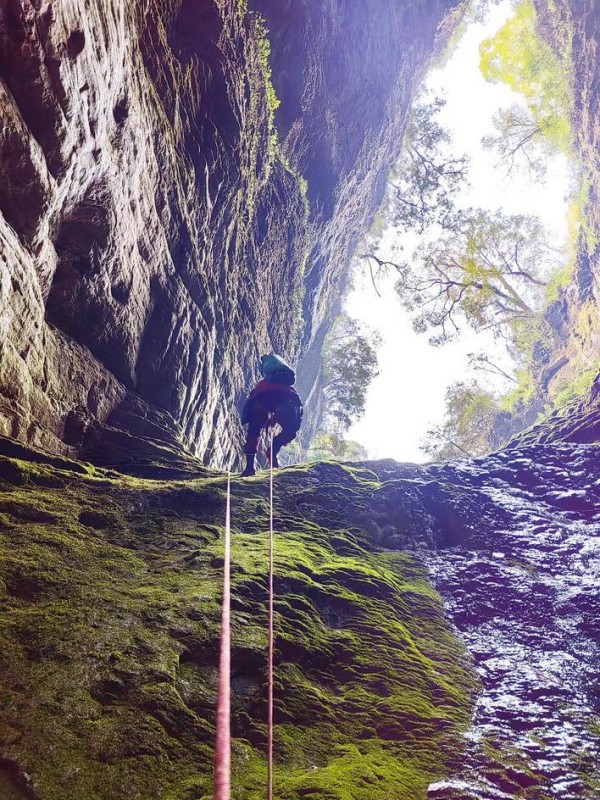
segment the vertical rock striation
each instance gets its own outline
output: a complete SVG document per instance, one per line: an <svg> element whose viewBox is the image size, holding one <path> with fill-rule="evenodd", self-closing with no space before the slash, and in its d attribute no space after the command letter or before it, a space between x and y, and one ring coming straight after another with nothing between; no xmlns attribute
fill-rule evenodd
<svg viewBox="0 0 600 800"><path fill-rule="evenodd" d="M600 166L597 159L600 148L600 92L598 88L600 79L600 20L596 4L591 0L575 3L568 0L549 2L539 0L535 3L539 16L541 33L554 47L571 54L573 69L574 108L573 127L575 137L575 144L590 183L586 209L586 224L580 235L578 256L575 275L576 300L579 307L589 300L600 303L600 247L597 240L600 230Z"/></svg>
<svg viewBox="0 0 600 800"><path fill-rule="evenodd" d="M455 3L450 0L409 6L384 0L363 6L257 3L250 11L234 0L164 0L40 3L29 0L8 0L0 6L0 86L3 120L0 136L0 433L54 452L114 461L121 452L190 451L221 466L235 450L237 418L235 407L254 373L259 350L273 348L294 359L305 353L302 388L308 395L318 373L316 354L340 292L352 251L376 209L387 165L399 150L405 114L419 73L432 47L439 23ZM278 137L272 121L276 100L270 83L266 35L257 12L265 15L271 30L273 81L282 104L277 112Z"/></svg>
<svg viewBox="0 0 600 800"><path fill-rule="evenodd" d="M596 4L590 0L575 3L570 0L534 0L540 35L571 64L573 97L572 125L574 150L581 163L583 206L572 283L549 308L545 321L556 336L557 347L548 355L548 364L542 376L542 390L551 397L553 387L575 383L585 369L592 378L599 371L600 319L598 312L600 296L600 170L598 159L600 144L600 93L598 88L600 77L600 20ZM592 411L597 404L598 380L585 401Z"/></svg>
<svg viewBox="0 0 600 800"><path fill-rule="evenodd" d="M296 182L276 161L265 158L270 130L261 109L265 90L256 44L248 23L233 5L194 2L98 3L91 7L76 1L57 4L4 3L0 19L2 84L4 120L0 150L4 173L0 196L2 248L2 431L57 452L77 452L93 419L102 422L132 393L142 398L131 402L141 419L173 418L162 430L201 455L223 459L231 443L232 406L259 346L289 349L290 326L270 331L268 311L274 304L273 269L258 251L259 241L276 261L290 266L281 277L292 290L279 299L283 316L293 320L304 211ZM267 224L275 201L285 204L287 215L275 229Z"/></svg>
<svg viewBox="0 0 600 800"><path fill-rule="evenodd" d="M300 382L302 393L313 400L308 411L317 416L320 387L320 349L346 286L349 265L359 242L367 233L383 198L389 169L400 152L407 114L431 52L448 38L466 5L439 0L432 2L400 3L384 0L349 4L335 0L324 5L306 1L253 0L252 5L262 12L271 31L273 80L281 105L275 115L285 155L307 182L307 192L316 226L307 261L304 332Z"/></svg>

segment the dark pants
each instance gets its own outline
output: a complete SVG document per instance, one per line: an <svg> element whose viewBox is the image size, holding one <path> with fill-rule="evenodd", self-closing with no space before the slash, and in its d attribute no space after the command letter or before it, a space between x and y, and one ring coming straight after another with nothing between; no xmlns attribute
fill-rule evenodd
<svg viewBox="0 0 600 800"><path fill-rule="evenodd" d="M271 410L257 399L253 403L244 450L244 454L251 455L256 454L259 438L262 430L266 424L278 424L283 430L273 438L273 449L275 456L282 447L291 442L295 437L299 429L302 418L302 406L294 400L289 400Z"/></svg>

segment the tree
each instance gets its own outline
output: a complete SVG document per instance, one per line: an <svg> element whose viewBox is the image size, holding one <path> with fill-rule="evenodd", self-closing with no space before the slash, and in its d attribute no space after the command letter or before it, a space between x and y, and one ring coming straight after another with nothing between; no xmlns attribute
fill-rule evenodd
<svg viewBox="0 0 600 800"><path fill-rule="evenodd" d="M446 102L440 98L436 98L431 102L414 105L406 130L403 150L391 176L388 197L390 219L399 230L424 232L426 228L435 223L446 228L454 213L454 198L467 178L468 158L464 155L456 157L449 152L450 136L436 118Z"/></svg>
<svg viewBox="0 0 600 800"><path fill-rule="evenodd" d="M494 425L501 411L495 398L475 381L466 382L460 381L450 386L446 392L444 422L427 432L427 437L421 444L422 451L434 460L446 460L452 458L482 455L490 452L493 446Z"/></svg>
<svg viewBox="0 0 600 800"><path fill-rule="evenodd" d="M523 163L533 179L541 179L545 176L547 162L555 150L541 121L537 121L527 108L515 103L508 107L500 110L493 118L496 134L483 137L482 143L485 148L497 151L500 163L505 166L507 174L511 174L514 168Z"/></svg>
<svg viewBox="0 0 600 800"><path fill-rule="evenodd" d="M378 366L376 349L380 343L380 337L372 331L360 327L356 321L342 315L337 320L325 344L323 356L324 366L324 381L323 392L325 400L326 416L331 422L336 432L345 431L363 414L368 386L378 373Z"/></svg>
<svg viewBox="0 0 600 800"><path fill-rule="evenodd" d="M309 457L317 460L324 459L329 459L345 461L354 461L367 460L368 456L367 450L357 442L344 439L332 432L319 431L314 438L308 450Z"/></svg>
<svg viewBox="0 0 600 800"><path fill-rule="evenodd" d="M498 135L485 137L484 146L496 146L501 156L506 157L510 171L517 158L524 160L530 170L537 175L543 174L548 153L554 151L572 155L571 113L573 105L572 70L568 55L570 44L567 40L555 50L538 34L536 10L531 0L522 0L516 5L515 14L495 35L482 43L480 49L480 68L485 80L505 83L524 98L527 107L515 105L501 111L494 120Z"/></svg>
<svg viewBox="0 0 600 800"><path fill-rule="evenodd" d="M503 368L493 361L487 353L481 352L477 353L468 353L470 367L474 370L491 374L495 376L500 376L512 383L517 384L518 380L511 374L510 374Z"/></svg>
<svg viewBox="0 0 600 800"><path fill-rule="evenodd" d="M535 218L520 215L512 216L471 209L459 213L454 228L440 237L425 243L417 250L414 264L394 264L399 273L396 289L405 307L414 313L413 323L417 331L436 330L431 343L439 344L452 338L459 332L461 319L477 330L491 328L500 333L507 333L512 322L532 317L541 300L545 284L557 254L546 244L543 227Z"/></svg>

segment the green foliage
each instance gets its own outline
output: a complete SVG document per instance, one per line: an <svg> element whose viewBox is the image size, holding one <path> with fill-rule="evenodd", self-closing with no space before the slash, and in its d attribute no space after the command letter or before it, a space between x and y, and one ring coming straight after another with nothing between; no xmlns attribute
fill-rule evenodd
<svg viewBox="0 0 600 800"><path fill-rule="evenodd" d="M565 265L554 270L550 276L545 288L544 298L546 307L558 300L561 295L570 284L573 275L574 265L574 260L569 260Z"/></svg>
<svg viewBox="0 0 600 800"><path fill-rule="evenodd" d="M257 58L263 80L263 84L268 120L268 147L269 165L278 161L285 171L296 180L306 216L309 212L308 194L308 185L306 179L290 164L289 160L283 153L278 131L275 125L275 112L282 102L277 96L272 77L272 71L270 63L271 47L268 28L265 19L259 14L253 13L252 22L257 51Z"/></svg>
<svg viewBox="0 0 600 800"><path fill-rule="evenodd" d="M516 388L502 396L500 403L503 410L513 413L525 409L535 396L538 389L532 372L531 365L528 365L529 368L519 369L515 370L515 375L517 383Z"/></svg>
<svg viewBox="0 0 600 800"><path fill-rule="evenodd" d="M312 441L308 451L309 460L324 460L329 459L343 461L356 461L365 460L369 457L367 450L357 442L345 439L332 432L319 431Z"/></svg>
<svg viewBox="0 0 600 800"><path fill-rule="evenodd" d="M338 318L325 342L322 356L324 380L323 391L326 409L325 419L333 423L335 432L347 430L355 420L359 419L364 412L367 391L372 379L378 375L376 350L380 343L380 337L376 333L358 325L356 321L342 315Z"/></svg>
<svg viewBox="0 0 600 800"><path fill-rule="evenodd" d="M568 353L568 365L559 373L549 390L550 410L559 408L586 395L596 377L600 372L600 358L598 354L600 341L600 312L597 305L592 301L586 301L571 321L571 334Z"/></svg>
<svg viewBox="0 0 600 800"><path fill-rule="evenodd" d="M558 345L555 333L545 318L547 308L546 304L535 314L526 320L515 320L511 326L511 347L515 362L519 365L515 371L516 387L501 398L501 405L504 410L511 413L522 414L535 399L539 397L541 390L540 381L555 349Z"/></svg>
<svg viewBox="0 0 600 800"><path fill-rule="evenodd" d="M590 255L594 253L598 245L598 232L590 222L587 212L590 201L591 179L589 173L585 173L582 177L578 191L572 197L568 212L569 234L569 246L571 254L571 262L574 263L580 247L584 245Z"/></svg>
<svg viewBox="0 0 600 800"><path fill-rule="evenodd" d="M447 389L445 401L445 418L443 423L427 432L427 437L421 444L422 451L435 460L446 460L451 458L483 455L490 452L494 424L500 409L497 401L491 393L485 390L475 381L458 381Z"/></svg>
<svg viewBox="0 0 600 800"><path fill-rule="evenodd" d="M518 215L508 216L500 212L493 213L477 209L470 209L457 214L453 229L433 241L428 241L416 251L414 264L397 265L399 273L396 289L405 307L414 314L414 324L417 331L436 330L432 343L443 343L457 334L462 320L477 330L489 328L506 333L514 321L530 319L541 304L542 291L555 259L555 253L546 245L544 229L535 218Z"/></svg>
<svg viewBox="0 0 600 800"><path fill-rule="evenodd" d="M33 780L39 800L128 800L132 797L186 800L211 797L220 608L225 477L216 474L196 480L193 472L168 482L136 479L98 470L94 476L0 458L2 501L0 509L0 644L3 656L0 731L3 758L13 759ZM443 777L460 758L460 729L468 726L473 679L464 667L462 646L454 638L423 568L404 552L379 552L360 526L361 513L380 484L373 472L323 464L283 471L276 480L276 637L275 780L279 796L292 800L394 800L398 797L425 798L428 782ZM257 800L265 795L265 618L268 514L268 484L259 478L234 484L233 529L233 800Z"/></svg>
<svg viewBox="0 0 600 800"><path fill-rule="evenodd" d="M308 183L306 179L302 175L298 175L298 183L301 195L305 200L307 199L308 187Z"/></svg>
<svg viewBox="0 0 600 800"><path fill-rule="evenodd" d="M390 176L386 211L395 227L403 231L416 230L422 234L430 225L437 224L444 228L450 227L455 210L455 198L467 180L468 157L448 155L447 146L451 140L448 133L439 122L438 116L446 101L438 97L429 102L421 101L413 106L405 134L402 153Z"/></svg>
<svg viewBox="0 0 600 800"><path fill-rule="evenodd" d="M586 302L570 321L571 335L567 342L559 340L556 333L546 319L548 305L527 322L519 321L513 325L513 347L515 358L521 365L516 371L517 386L500 399L502 409L512 414L520 414L542 397L546 397L547 414L585 396L589 391L595 378L600 371L600 358L598 354L598 343L600 339L600 314L594 302ZM565 362L549 383L544 383L546 371L561 359ZM560 291L562 283L570 273L566 270L554 277L556 292ZM547 304L554 301L553 293L548 292Z"/></svg>
<svg viewBox="0 0 600 800"><path fill-rule="evenodd" d="M600 358L597 358L589 368L583 369L573 378L560 381L557 388L555 388L549 410L558 409L566 405L587 395L594 381L600 372Z"/></svg>
<svg viewBox="0 0 600 800"><path fill-rule="evenodd" d="M271 45L268 37L269 32L264 18L259 14L252 14L252 29L256 46L256 57L263 81L263 88L267 112L269 143L269 152L272 159L276 157L279 150L278 134L275 127L274 114L280 104L272 80L272 72L270 64Z"/></svg>
<svg viewBox="0 0 600 800"><path fill-rule="evenodd" d="M524 97L533 122L521 132L521 138L530 137L526 142L541 138L557 150L570 156L572 152L571 114L573 105L572 68L569 48L559 55L537 32L537 16L532 0L522 0L516 6L515 15L491 38L482 43L480 66L483 76L490 81L506 83L510 88ZM512 129L514 134L514 110L513 106L513 121L499 118L501 136ZM520 116L519 126L526 121Z"/></svg>
<svg viewBox="0 0 600 800"><path fill-rule="evenodd" d="M541 180L545 176L548 161L555 153L555 147L528 109L516 103L506 108L500 109L494 116L493 120L496 131L496 135L490 135L482 137L482 144L485 148L497 150L499 158L499 164L510 174L515 166L521 161L528 170L531 178L535 180Z"/></svg>

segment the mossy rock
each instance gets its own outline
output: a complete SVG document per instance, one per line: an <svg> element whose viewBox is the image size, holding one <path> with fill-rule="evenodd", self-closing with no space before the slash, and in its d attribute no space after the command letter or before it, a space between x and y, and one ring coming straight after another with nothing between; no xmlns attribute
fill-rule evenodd
<svg viewBox="0 0 600 800"><path fill-rule="evenodd" d="M14 792L29 792L39 800L198 800L211 797L226 478L218 474L169 482L122 476L99 470L0 458L2 483L0 584L2 595L0 630L3 670L0 723L0 756L7 762ZM461 757L461 731L468 725L474 680L421 565L405 552L379 549L367 522L374 494L382 485L375 473L328 464L279 472L276 481L276 598L275 782L280 800L411 800L425 797L428 783L448 774ZM266 726L265 658L266 644L268 486L259 478L233 483L233 798L247 800L264 797Z"/></svg>

